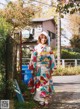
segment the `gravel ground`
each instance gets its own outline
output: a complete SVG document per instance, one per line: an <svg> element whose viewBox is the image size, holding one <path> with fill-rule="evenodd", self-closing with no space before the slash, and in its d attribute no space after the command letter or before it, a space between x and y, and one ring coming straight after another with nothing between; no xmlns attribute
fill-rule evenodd
<svg viewBox="0 0 80 109"><path fill-rule="evenodd" d="M53 96L52 95L52 99L47 107L40 106L34 109L47 109L45 108L50 109L80 109L80 75L76 75L78 76L65 76L61 77L63 76L59 77L53 77L54 79L54 84L55 92Z"/></svg>
<svg viewBox="0 0 80 109"><path fill-rule="evenodd" d="M48 109L80 109L80 93L70 92L59 92L55 93L55 94L52 99L52 101L49 105Z"/></svg>
<svg viewBox="0 0 80 109"><path fill-rule="evenodd" d="M80 109L80 93L70 92L57 92L53 95L52 99L47 107L43 106L40 106L34 109Z"/></svg>

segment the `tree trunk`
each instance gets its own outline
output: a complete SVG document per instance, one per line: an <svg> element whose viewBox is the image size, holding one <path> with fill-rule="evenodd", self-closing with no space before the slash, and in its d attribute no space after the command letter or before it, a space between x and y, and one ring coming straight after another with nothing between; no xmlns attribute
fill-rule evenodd
<svg viewBox="0 0 80 109"><path fill-rule="evenodd" d="M16 45L14 40L9 36L8 38L7 36L6 43L6 60L5 64L6 68L6 73L5 77L6 81L5 79L6 84L5 82L6 85L5 92L5 98L8 99L12 99L13 93L13 79L15 75L14 75L16 72Z"/></svg>

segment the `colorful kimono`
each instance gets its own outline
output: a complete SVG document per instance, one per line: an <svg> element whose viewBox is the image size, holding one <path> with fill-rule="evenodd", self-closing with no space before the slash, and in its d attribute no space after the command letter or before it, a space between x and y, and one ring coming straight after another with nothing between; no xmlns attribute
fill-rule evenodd
<svg viewBox="0 0 80 109"><path fill-rule="evenodd" d="M52 77L51 73L52 75L53 71L56 67L55 60L53 52L52 52L50 47L48 46L42 46L41 44L37 44L39 45L35 46L34 51L32 53L31 60L29 65L29 69L33 71L32 72L34 79L29 81L28 86L30 89L31 93L35 94L34 99L38 100L39 101L44 101L44 98L47 97L53 93L54 89Z"/></svg>

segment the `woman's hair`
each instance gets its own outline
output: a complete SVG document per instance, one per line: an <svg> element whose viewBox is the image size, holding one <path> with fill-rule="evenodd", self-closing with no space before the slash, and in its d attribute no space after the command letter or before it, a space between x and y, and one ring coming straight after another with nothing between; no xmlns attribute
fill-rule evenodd
<svg viewBox="0 0 80 109"><path fill-rule="evenodd" d="M38 43L41 43L41 37L40 36L45 34L41 34L38 38ZM45 44L49 45L48 44L48 38L45 36L47 40L46 40Z"/></svg>

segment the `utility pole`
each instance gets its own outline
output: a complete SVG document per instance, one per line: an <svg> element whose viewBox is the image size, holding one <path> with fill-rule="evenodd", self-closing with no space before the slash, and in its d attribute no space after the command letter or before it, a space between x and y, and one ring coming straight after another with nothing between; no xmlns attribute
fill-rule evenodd
<svg viewBox="0 0 80 109"><path fill-rule="evenodd" d="M60 66L61 64L61 10L58 10L60 11L56 14L58 15L57 18L57 66ZM57 4L58 4L62 2L63 1L59 0L54 1L56 0L51 0L51 4L52 3L54 2L56 5L53 6L57 9Z"/></svg>
<svg viewBox="0 0 80 109"><path fill-rule="evenodd" d="M58 15L58 19L57 32L57 65L60 66L61 62L60 63L61 57L61 15L59 14L61 14L59 10Z"/></svg>

